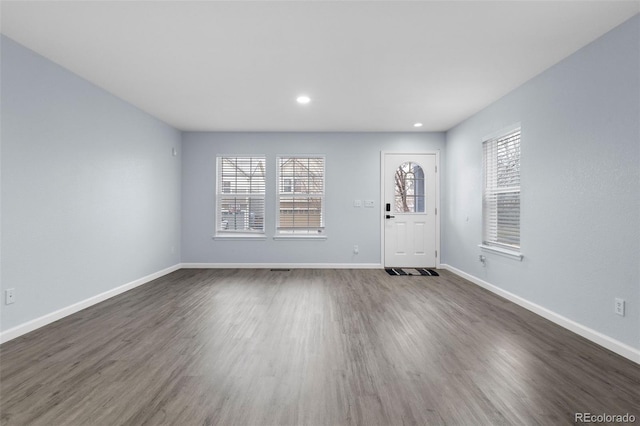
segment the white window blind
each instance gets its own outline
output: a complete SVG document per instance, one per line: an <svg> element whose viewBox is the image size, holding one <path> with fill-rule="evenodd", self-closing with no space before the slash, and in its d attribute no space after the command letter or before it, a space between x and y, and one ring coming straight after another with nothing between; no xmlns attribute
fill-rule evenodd
<svg viewBox="0 0 640 426"><path fill-rule="evenodd" d="M295 234L320 235L324 233L325 201L325 157L278 157L278 206L277 229L278 234Z"/></svg>
<svg viewBox="0 0 640 426"><path fill-rule="evenodd" d="M223 156L217 158L217 230L217 234L264 233L265 193L265 157L245 157Z"/></svg>
<svg viewBox="0 0 640 426"><path fill-rule="evenodd" d="M520 130L519 128L499 137L483 142L484 174L483 211L483 243L487 245L519 250L520 246Z"/></svg>

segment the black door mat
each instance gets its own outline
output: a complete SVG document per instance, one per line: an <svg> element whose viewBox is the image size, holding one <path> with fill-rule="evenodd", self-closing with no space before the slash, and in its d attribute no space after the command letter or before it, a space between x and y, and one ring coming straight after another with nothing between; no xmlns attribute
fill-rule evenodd
<svg viewBox="0 0 640 426"><path fill-rule="evenodd" d="M416 275L429 276L440 276L437 272L431 269L419 268L407 268L406 270L399 268L386 268L385 270L389 275L396 276L412 276Z"/></svg>

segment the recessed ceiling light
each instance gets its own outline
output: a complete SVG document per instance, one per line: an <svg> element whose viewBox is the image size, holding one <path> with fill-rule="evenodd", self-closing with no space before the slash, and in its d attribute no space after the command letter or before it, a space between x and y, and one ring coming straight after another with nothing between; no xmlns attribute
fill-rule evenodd
<svg viewBox="0 0 640 426"><path fill-rule="evenodd" d="M417 128L424 126L422 125L424 124L418 122L413 125L416 129Z"/></svg>
<svg viewBox="0 0 640 426"><path fill-rule="evenodd" d="M296 101L300 104L306 104L310 103L311 100L309 96L305 95L301 95L297 97Z"/></svg>

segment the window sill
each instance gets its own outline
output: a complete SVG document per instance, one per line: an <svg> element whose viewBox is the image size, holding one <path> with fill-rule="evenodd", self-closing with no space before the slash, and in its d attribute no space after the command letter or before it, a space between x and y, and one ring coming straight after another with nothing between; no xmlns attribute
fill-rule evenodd
<svg viewBox="0 0 640 426"><path fill-rule="evenodd" d="M485 251L487 251L501 255L515 260L522 261L524 257L522 253L512 250L491 246L486 245L481 243L478 247Z"/></svg>
<svg viewBox="0 0 640 426"><path fill-rule="evenodd" d="M322 235L276 235L272 238L275 240L326 240L328 236Z"/></svg>
<svg viewBox="0 0 640 426"><path fill-rule="evenodd" d="M212 237L215 240L222 240L245 241L264 241L267 239L266 235L258 234L260 235L246 234L239 234L235 235L231 234L222 234L220 235L216 235Z"/></svg>

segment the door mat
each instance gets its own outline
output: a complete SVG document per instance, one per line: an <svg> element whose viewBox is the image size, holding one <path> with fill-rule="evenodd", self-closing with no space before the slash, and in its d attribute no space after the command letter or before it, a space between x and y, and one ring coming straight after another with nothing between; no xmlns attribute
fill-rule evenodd
<svg viewBox="0 0 640 426"><path fill-rule="evenodd" d="M404 269L398 268L386 268L385 270L389 275L396 276L412 276L416 275L429 276L440 276L437 272L431 269L419 268L408 268Z"/></svg>

